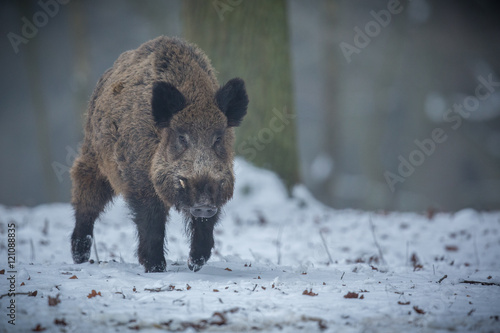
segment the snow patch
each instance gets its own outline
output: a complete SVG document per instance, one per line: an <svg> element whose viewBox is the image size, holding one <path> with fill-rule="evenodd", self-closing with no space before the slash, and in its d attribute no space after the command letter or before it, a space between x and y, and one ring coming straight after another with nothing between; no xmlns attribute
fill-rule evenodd
<svg viewBox="0 0 500 333"><path fill-rule="evenodd" d="M165 330L194 331L240 331L259 330L269 332L321 331L325 332L392 331L497 331L499 326L500 250L500 212L478 212L468 209L453 213L382 213L332 209L318 202L303 185L295 186L290 197L282 183L272 172L254 167L242 159L236 159L236 192L215 232L215 247L211 259L197 272L192 272L187 265L189 250L182 217L171 211L167 231L167 272L146 274L136 259L136 231L123 198L117 198L95 224L94 238L101 263L72 264L70 237L75 222L70 204L41 205L33 208L0 206L0 269L7 275L7 223L16 224L16 325L14 331L25 332L40 328L50 331L137 331L149 332ZM7 281L4 276L0 281L0 306L4 314L0 321L1 330L11 329L5 315L9 301ZM61 300L57 305L49 305L49 296ZM96 260L92 249L91 259Z"/></svg>

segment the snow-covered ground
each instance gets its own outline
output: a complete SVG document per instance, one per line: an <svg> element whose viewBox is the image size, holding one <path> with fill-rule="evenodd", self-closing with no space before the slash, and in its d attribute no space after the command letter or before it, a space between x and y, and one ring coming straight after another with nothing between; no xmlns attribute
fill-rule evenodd
<svg viewBox="0 0 500 333"><path fill-rule="evenodd" d="M222 331L231 332L255 330L269 332L321 331L330 332L416 332L453 331L500 332L500 212L487 213L465 210L452 214L363 212L351 210L334 210L319 203L301 186L295 187L291 199L274 173L253 167L242 160L237 160L237 183L234 199L225 207L225 215L216 231L216 245L211 259L201 271L194 273L187 268L188 247L182 219L177 213L172 213L168 227L168 272L145 274L135 255L136 244L135 227L129 217L130 211L119 197L97 221L94 232L100 264L92 251L93 263L77 265L72 263L69 238L74 224L70 204L52 204L29 208L0 206L0 274L0 331L93 332ZM16 262L12 268L7 264L8 235L10 223L15 223L15 242ZM10 303L15 300L15 326L9 323ZM9 295L9 288L15 288L15 295Z"/></svg>

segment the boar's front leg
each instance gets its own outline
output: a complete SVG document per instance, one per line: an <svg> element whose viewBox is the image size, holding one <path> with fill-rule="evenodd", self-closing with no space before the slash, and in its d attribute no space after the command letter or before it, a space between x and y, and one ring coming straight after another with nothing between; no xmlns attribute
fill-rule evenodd
<svg viewBox="0 0 500 333"><path fill-rule="evenodd" d="M200 218L192 217L188 227L191 238L191 248L188 263L189 269L196 272L200 270L209 259L211 255L211 251L214 246L213 230L215 225L218 220L218 213L216 215L210 218Z"/></svg>
<svg viewBox="0 0 500 333"><path fill-rule="evenodd" d="M164 255L164 248L165 230L166 216L167 212L163 203L157 197L131 196L128 201L133 213L133 219L137 227L138 232L139 244L137 252L139 261L145 268L145 272L164 272L166 269L166 263Z"/></svg>
<svg viewBox="0 0 500 333"><path fill-rule="evenodd" d="M72 204L74 208L76 223L71 238L71 249L74 262L78 264L89 261L93 237L93 230L95 221L103 210L105 206L112 198L114 194L110 184L98 170L97 164L91 154L86 155L84 154L76 160L71 170L71 175L73 182Z"/></svg>

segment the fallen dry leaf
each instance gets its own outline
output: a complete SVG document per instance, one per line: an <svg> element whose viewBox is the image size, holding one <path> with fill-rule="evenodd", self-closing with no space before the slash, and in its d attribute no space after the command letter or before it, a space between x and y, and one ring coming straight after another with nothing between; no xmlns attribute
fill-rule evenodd
<svg viewBox="0 0 500 333"><path fill-rule="evenodd" d="M359 294L354 292L348 292L345 296L344 294L344 298L358 298L359 296Z"/></svg>
<svg viewBox="0 0 500 333"><path fill-rule="evenodd" d="M305 289L302 294L303 295L312 296L316 296L319 294L317 293L312 292L312 289L309 290L309 291L306 289Z"/></svg>
<svg viewBox="0 0 500 333"><path fill-rule="evenodd" d="M421 309L416 306L413 306L413 310L414 309L416 313L421 314L422 314L422 315L426 313L425 311Z"/></svg>
<svg viewBox="0 0 500 333"><path fill-rule="evenodd" d="M214 312L214 313L211 319L210 324L220 326L225 325L227 322L227 320L224 314L220 312Z"/></svg>
<svg viewBox="0 0 500 333"><path fill-rule="evenodd" d="M55 297L48 296L48 305L51 306L55 306L61 302L61 300L59 298L59 294Z"/></svg>
<svg viewBox="0 0 500 333"><path fill-rule="evenodd" d="M95 297L99 295L100 296L102 296L100 292L96 292L95 290L91 290L93 291L87 296L89 299Z"/></svg>
<svg viewBox="0 0 500 333"><path fill-rule="evenodd" d="M43 327L39 324L38 323L36 327L32 329L32 331L37 332L41 332L46 330L47 329Z"/></svg>
<svg viewBox="0 0 500 333"><path fill-rule="evenodd" d="M57 319L57 317L54 321L55 326L56 325L67 326L67 322L66 324L64 317L63 319Z"/></svg>
<svg viewBox="0 0 500 333"><path fill-rule="evenodd" d="M423 265L421 264L419 259L415 252L413 253L410 260L413 266L415 272L416 271L423 269Z"/></svg>

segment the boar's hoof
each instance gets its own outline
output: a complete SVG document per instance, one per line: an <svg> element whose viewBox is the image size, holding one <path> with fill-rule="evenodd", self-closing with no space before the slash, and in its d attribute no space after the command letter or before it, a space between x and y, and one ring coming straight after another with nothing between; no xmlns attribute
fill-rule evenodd
<svg viewBox="0 0 500 333"><path fill-rule="evenodd" d="M210 218L214 216L217 212L217 207L213 206L205 205L198 205L190 208L190 212L194 217L199 218Z"/></svg>
<svg viewBox="0 0 500 333"><path fill-rule="evenodd" d="M204 258L195 259L189 258L188 262L188 266L190 270L196 272L200 270L204 265L206 263L206 259Z"/></svg>
<svg viewBox="0 0 500 333"><path fill-rule="evenodd" d="M148 273L152 273L165 272L166 270L166 266L167 266L165 261L162 262L157 264L149 265L145 265L145 272Z"/></svg>
<svg viewBox="0 0 500 333"><path fill-rule="evenodd" d="M91 235L86 235L84 238L72 237L71 247L74 263L78 264L86 262L89 260L90 256L92 241L93 240Z"/></svg>

